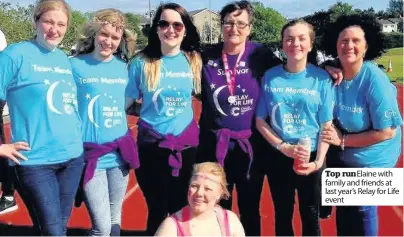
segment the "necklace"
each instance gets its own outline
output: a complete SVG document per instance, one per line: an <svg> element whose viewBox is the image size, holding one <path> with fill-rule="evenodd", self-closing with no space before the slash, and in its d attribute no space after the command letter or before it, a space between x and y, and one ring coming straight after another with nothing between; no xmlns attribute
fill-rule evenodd
<svg viewBox="0 0 404 237"><path fill-rule="evenodd" d="M346 89L349 89L353 81L353 79L345 79L344 77L343 82L344 80L344 85Z"/></svg>

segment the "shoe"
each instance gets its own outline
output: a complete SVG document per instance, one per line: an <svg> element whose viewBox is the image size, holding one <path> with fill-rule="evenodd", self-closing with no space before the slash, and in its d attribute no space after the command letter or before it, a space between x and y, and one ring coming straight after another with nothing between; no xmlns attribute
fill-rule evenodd
<svg viewBox="0 0 404 237"><path fill-rule="evenodd" d="M18 209L18 205L17 205L15 197L12 201L7 200L3 195L0 200L0 215L14 211Z"/></svg>

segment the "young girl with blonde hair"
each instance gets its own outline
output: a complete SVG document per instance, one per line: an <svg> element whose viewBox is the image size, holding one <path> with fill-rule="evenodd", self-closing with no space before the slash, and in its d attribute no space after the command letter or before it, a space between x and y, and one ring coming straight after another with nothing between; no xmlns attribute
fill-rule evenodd
<svg viewBox="0 0 404 237"><path fill-rule="evenodd" d="M125 112L125 91L128 81L127 63L134 53L135 45L135 37L127 28L127 21L123 13L115 9L104 9L96 12L93 18L85 25L82 37L78 41L76 55L70 59L77 88L79 113L82 119L82 131L85 151L84 156L86 164L83 180L84 200L89 211L92 223L91 235L107 236L111 235L115 236L120 235L121 215L122 204L127 187L130 167L135 168L139 166L137 158L137 151L131 132L128 128Z"/></svg>

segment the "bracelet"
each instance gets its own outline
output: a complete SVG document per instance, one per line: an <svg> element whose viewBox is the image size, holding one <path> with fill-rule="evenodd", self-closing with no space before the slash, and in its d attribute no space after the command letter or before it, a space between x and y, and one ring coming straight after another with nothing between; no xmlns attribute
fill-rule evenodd
<svg viewBox="0 0 404 237"><path fill-rule="evenodd" d="M315 165L315 171L319 170L318 169L318 165L316 160L313 161L313 162Z"/></svg>
<svg viewBox="0 0 404 237"><path fill-rule="evenodd" d="M344 134L342 140L341 145L341 149L344 150L345 146L345 140L347 135Z"/></svg>

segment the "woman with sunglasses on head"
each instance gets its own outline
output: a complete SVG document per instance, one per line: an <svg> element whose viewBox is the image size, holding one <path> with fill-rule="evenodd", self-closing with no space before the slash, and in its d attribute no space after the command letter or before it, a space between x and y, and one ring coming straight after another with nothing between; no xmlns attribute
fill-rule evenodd
<svg viewBox="0 0 404 237"><path fill-rule="evenodd" d="M289 21L281 30L282 48L287 57L287 62L267 70L263 79L261 89L262 91L256 114L256 126L271 146L275 147L267 158L271 160L271 165L267 167L268 179L275 210L275 234L282 236L293 236L294 232L292 223L296 189L298 195L299 209L302 225L302 235L318 236L321 234L319 222L320 186L321 171L329 145L319 139L320 128L330 126L333 117L332 108L334 97L331 80L327 72L315 66L316 62L314 46L315 35L313 26L302 20ZM265 121L269 116L270 124ZM306 142L300 144L299 140Z"/></svg>
<svg viewBox="0 0 404 237"><path fill-rule="evenodd" d="M79 116L77 110L76 89L71 70L71 66L66 54L58 48L69 26L71 15L70 8L64 0L38 0L34 9L33 20L36 34L33 39L10 45L0 55L0 99L6 99L10 112L12 136L13 142L26 142L31 150L20 152L29 159L21 162L16 168L18 190L28 209L37 235L46 235L59 236L66 235L66 226L70 216L73 203L84 165L83 156L83 143L81 137Z"/></svg>
<svg viewBox="0 0 404 237"><path fill-rule="evenodd" d="M105 9L95 12L93 18L85 25L82 36L78 41L76 49L76 55L70 59L74 76L78 90L78 102L79 112L82 119L82 129L85 152L84 156L86 164L83 182L84 200L89 211L92 224L91 235L98 236L119 236L120 232L122 204L127 187L129 175L129 168L138 168L137 152L131 131L127 126L127 122L125 114L125 90L128 83L128 76L127 63L134 53L135 47L135 37L127 28L127 21L123 13L115 9Z"/></svg>
<svg viewBox="0 0 404 237"><path fill-rule="evenodd" d="M212 49L204 52L203 57L204 61L202 87L202 112L200 120L200 145L198 149L197 162L213 161L222 165L226 173L228 188L231 194L234 184L236 184L241 221L248 236L259 236L261 231L259 207L264 174L260 171L264 165L260 157L264 150L257 149L265 142L253 124L255 109L258 101L259 91L259 79L262 75L258 73L257 67L266 68L277 65L281 62L277 57L259 44L247 41L252 29L253 11L251 3L247 1L237 1L224 6L220 13L222 25L223 42ZM228 210L232 208L232 199L228 200L222 200L221 205ZM257 53L261 54L260 60L254 60ZM268 52L262 57L263 51Z"/></svg>
<svg viewBox="0 0 404 237"><path fill-rule="evenodd" d="M174 3L168 3L160 5L153 20L148 39L148 45L132 60L129 71L129 84L127 88L128 105L132 104L134 100L142 99L141 107L138 125L138 137L137 141L141 166L136 172L137 179L145 197L148 207L147 234L154 235L158 227L168 214L180 210L187 202L186 197L188 185L196 155L196 147L198 143L199 128L193 118L192 93L200 94L200 76L202 64L199 52L200 46L200 39L197 31L189 15L183 7Z"/></svg>
<svg viewBox="0 0 404 237"><path fill-rule="evenodd" d="M322 47L327 54L337 57L343 72L344 81L336 88L336 101L334 111L335 117L334 126L323 129L322 134L322 139L332 145L331 149L336 152L334 156L326 158L335 168L392 168L396 165L402 149L402 120L397 101L397 89L390 81L386 74L371 61L383 54L383 41L384 37L379 24L374 17L358 15L344 15L337 19L323 37ZM336 213L337 234L341 236L376 236L378 232L378 221L377 206L337 206Z"/></svg>

